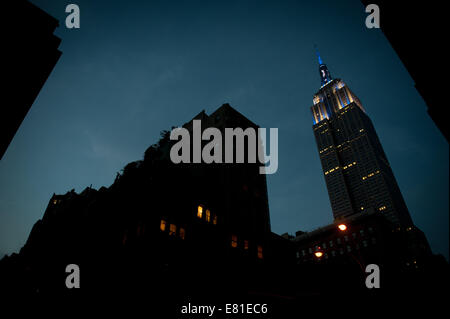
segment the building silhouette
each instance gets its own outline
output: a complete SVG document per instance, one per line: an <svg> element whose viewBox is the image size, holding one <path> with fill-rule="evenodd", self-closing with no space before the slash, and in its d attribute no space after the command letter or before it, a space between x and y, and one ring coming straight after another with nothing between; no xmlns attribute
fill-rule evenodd
<svg viewBox="0 0 450 319"><path fill-rule="evenodd" d="M6 1L2 10L9 29L5 34L3 45L6 49L6 59L4 59L3 78L6 88L3 92L2 97L5 107L0 118L0 159L1 159L26 115L61 55L58 49L61 40L53 34L58 24L57 20L36 6L25 0Z"/></svg>
<svg viewBox="0 0 450 319"><path fill-rule="evenodd" d="M318 148L323 171L331 204L333 215L336 220L358 214L363 214L370 209L380 212L388 218L393 224L409 228L413 223L389 163L370 118L365 111L359 99L341 79L332 79L329 71L318 54L321 83L321 87L314 97L311 109L313 117L313 129Z"/></svg>
<svg viewBox="0 0 450 319"><path fill-rule="evenodd" d="M427 112L446 139L449 140L449 132L446 120L446 96L435 92L445 92L446 85L445 76L445 63L440 53L445 51L445 44L441 41L435 41L437 37L446 30L446 21L445 10L440 10L441 3L433 0L425 5L405 5L399 1L381 0L361 0L363 5L375 4L379 6L380 16L380 28L408 71L414 82L416 88L428 107Z"/></svg>
<svg viewBox="0 0 450 319"><path fill-rule="evenodd" d="M299 274L315 273L317 278L321 278L321 284L317 285L317 279L310 284L310 289L325 289L320 294L329 294L341 290L343 286L350 286L352 291L361 291L365 290L366 266L373 264L377 265L383 275L381 285L387 290L410 287L416 285L424 287L429 279L425 274L429 268L433 268L437 258L433 256L424 233L414 225L405 229L393 227L392 223L380 213L369 208L364 214L356 214L327 225L322 226L315 230L308 232L298 231L294 236L283 234L284 238L291 240L295 246L297 264Z"/></svg>
<svg viewBox="0 0 450 319"><path fill-rule="evenodd" d="M152 299L156 305L172 304L185 299L199 297L215 300L224 300L225 296L252 298L263 294L277 300L290 293L289 276L295 263L292 242L271 232L265 175L259 172L260 164L246 162L237 164L173 163L169 155L173 144L168 131L162 131L160 141L146 149L143 160L130 163L117 176L112 185L98 190L88 187L79 194L72 190L62 195L52 195L42 219L34 225L25 245L19 253L4 258L0 263L0 288L13 291L71 293L65 286L65 267L69 264L78 264L83 275L81 293L115 294L125 291L135 294L148 294L145 287L151 287L151 293L158 292L156 299ZM201 120L202 130L214 126L223 132L225 128L256 128L258 127L226 103L209 116L203 111L182 126L192 132L193 120Z"/></svg>

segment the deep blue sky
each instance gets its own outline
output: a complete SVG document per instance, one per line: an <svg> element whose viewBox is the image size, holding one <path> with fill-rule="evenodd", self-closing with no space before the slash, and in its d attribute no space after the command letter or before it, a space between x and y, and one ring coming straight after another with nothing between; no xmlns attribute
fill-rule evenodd
<svg viewBox="0 0 450 319"><path fill-rule="evenodd" d="M311 230L332 222L332 215L313 134L309 107L320 83L313 45L317 44L332 76L342 78L359 97L374 123L415 223L426 233L434 252L444 254L448 260L449 240L448 173L449 153L448 145L426 113L426 106L414 88L412 80L380 30L364 28L366 14L360 1L163 1L110 1L74 0L81 8L81 30L69 30L64 27L66 1L32 0L35 4L59 19L61 24L56 33L62 40L60 48L63 54L0 163L0 253L17 252L25 242L33 224L42 217L52 193L64 193L73 188L79 192L91 184L96 188L110 185L116 175L128 162L141 159L146 148L158 140L160 131L186 122L203 109L209 114L226 101L261 127L279 127L279 168L276 174L268 176L269 201L273 231L277 233Z"/></svg>

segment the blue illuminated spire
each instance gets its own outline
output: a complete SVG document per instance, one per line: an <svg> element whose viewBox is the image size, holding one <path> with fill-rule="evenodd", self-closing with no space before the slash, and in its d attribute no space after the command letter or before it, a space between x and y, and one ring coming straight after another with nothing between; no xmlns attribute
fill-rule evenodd
<svg viewBox="0 0 450 319"><path fill-rule="evenodd" d="M323 62L322 60L319 52L317 46L313 46L315 47L316 54L318 58L319 64L320 65L324 64L323 63Z"/></svg>
<svg viewBox="0 0 450 319"><path fill-rule="evenodd" d="M323 86L325 85L332 80L332 78L329 71L327 67L323 62L319 53L317 46L313 46L315 47L316 54L318 58L319 66L319 71L321 79L321 86Z"/></svg>

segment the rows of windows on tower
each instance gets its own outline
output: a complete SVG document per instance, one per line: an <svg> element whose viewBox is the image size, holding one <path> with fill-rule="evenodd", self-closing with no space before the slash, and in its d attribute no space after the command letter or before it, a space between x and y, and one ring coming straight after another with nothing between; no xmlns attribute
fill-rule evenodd
<svg viewBox="0 0 450 319"><path fill-rule="evenodd" d="M364 212L369 208L382 212L393 224L405 227L412 225L412 220L375 129L360 100L341 79L333 79L327 67L317 52L319 61L319 71L321 79L321 89L314 95L311 110L313 117L313 128L332 209L333 215L336 220Z"/></svg>

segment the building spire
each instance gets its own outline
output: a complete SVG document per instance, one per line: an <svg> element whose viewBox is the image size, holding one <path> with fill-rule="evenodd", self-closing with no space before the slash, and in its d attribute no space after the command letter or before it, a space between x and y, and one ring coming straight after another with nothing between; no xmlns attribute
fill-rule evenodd
<svg viewBox="0 0 450 319"><path fill-rule="evenodd" d="M320 55L316 45L314 45L319 64L319 71L321 79L321 86L323 86L325 85L332 80L332 78L329 71L327 67L323 62Z"/></svg>
<svg viewBox="0 0 450 319"><path fill-rule="evenodd" d="M320 54L318 50L317 45L314 45L316 56L317 54L319 65L322 65L323 63L322 59L321 58Z"/></svg>

